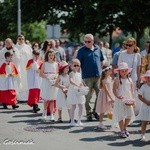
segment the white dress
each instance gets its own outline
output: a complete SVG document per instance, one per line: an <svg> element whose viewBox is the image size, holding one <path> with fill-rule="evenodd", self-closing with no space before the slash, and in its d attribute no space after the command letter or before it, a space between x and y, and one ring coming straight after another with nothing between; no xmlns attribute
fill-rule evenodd
<svg viewBox="0 0 150 150"><path fill-rule="evenodd" d="M134 113L133 106L129 105L131 106L124 105L126 104L121 100L116 98L114 103L114 107L113 118L114 123L118 123L120 121L126 119L124 118L131 119L131 122L134 121L135 117ZM121 79L122 84L119 84L119 89L118 94L119 96L123 96L123 97L127 95L129 97L131 97L132 93L131 95L131 83L129 82L132 82L128 80L130 79Z"/></svg>
<svg viewBox="0 0 150 150"><path fill-rule="evenodd" d="M67 97L66 96L63 92L62 89L59 88L57 94L56 101L56 105L58 109L62 109L67 107L68 108L70 107L68 106L67 105L67 100L66 102ZM59 76L60 80L60 85L62 85L66 87L67 89L69 87L70 83L69 79L69 75L67 74L66 76L62 76L62 75Z"/></svg>
<svg viewBox="0 0 150 150"><path fill-rule="evenodd" d="M57 89L54 85L53 87L51 83L48 79L42 78L41 89L41 96L40 96L42 100L46 100L44 101L50 100L48 101L52 100L56 100ZM44 65L45 63L44 74L48 77L53 76L53 77L57 75L58 65L55 61L54 63L45 62Z"/></svg>
<svg viewBox="0 0 150 150"><path fill-rule="evenodd" d="M146 105L147 104L143 103L142 104L139 115L138 115L136 119L139 120L146 121L150 121L150 106ZM139 91L140 96L141 95L146 99L150 101L150 86L146 85L148 84L143 84Z"/></svg>
<svg viewBox="0 0 150 150"><path fill-rule="evenodd" d="M121 52L118 59L118 64L122 62L126 62L130 68L132 68L131 74L131 78L133 82L134 86L134 90L136 97L135 113L138 114L141 106L141 102L138 98L138 93L136 89L137 89L136 86L136 82L138 78L137 69L138 66L141 66L141 55L138 53L129 54L128 55L127 50L125 50Z"/></svg>
<svg viewBox="0 0 150 150"><path fill-rule="evenodd" d="M80 96L76 94L76 89L77 87L71 84L70 85L68 90L67 101L68 106L69 105L80 104L84 104L85 102L85 96ZM73 79L75 82L76 83L79 85L81 82L82 84L82 78L80 73L78 72L76 72L76 73L72 71L70 74L70 75Z"/></svg>

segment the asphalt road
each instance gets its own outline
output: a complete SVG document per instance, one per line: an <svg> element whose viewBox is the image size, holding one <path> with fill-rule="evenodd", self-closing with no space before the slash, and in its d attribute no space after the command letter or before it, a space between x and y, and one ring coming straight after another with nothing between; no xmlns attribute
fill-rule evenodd
<svg viewBox="0 0 150 150"><path fill-rule="evenodd" d="M94 129L99 122L95 120L91 122L87 122L84 115L83 118L84 127L70 127L68 121L69 119L66 111L63 112L63 117L64 123L59 123L55 122L55 123L50 122L49 116L45 122L42 118L42 112L43 104L40 102L39 106L42 110L36 114L32 113L31 108L25 104L19 104L20 107L16 110L12 110L10 106L8 110L3 110L1 105L0 108L0 150L78 150L76 149L83 150L116 150L118 149L125 150L129 149L130 150L138 149L143 150L150 150L150 126L149 124L146 136L147 140L146 142L142 142L139 140L140 136L140 122L134 122L129 128L130 135L127 139L122 139L118 136L119 128L109 128L113 121L106 118L104 118L104 124L108 126L108 129L104 131L100 130L96 130ZM57 113L55 117L57 121ZM84 112L85 115L85 109ZM77 109L76 112L77 114Z"/></svg>

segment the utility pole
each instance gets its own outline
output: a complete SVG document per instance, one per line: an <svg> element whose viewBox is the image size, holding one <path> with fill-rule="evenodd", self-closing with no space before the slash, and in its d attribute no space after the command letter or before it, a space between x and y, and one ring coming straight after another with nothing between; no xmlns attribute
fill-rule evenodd
<svg viewBox="0 0 150 150"><path fill-rule="evenodd" d="M22 34L21 33L21 0L18 0L18 35Z"/></svg>

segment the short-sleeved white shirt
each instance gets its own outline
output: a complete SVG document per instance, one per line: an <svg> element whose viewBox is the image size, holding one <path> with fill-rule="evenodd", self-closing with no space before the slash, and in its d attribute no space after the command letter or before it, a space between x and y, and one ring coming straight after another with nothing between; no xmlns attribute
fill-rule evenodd
<svg viewBox="0 0 150 150"><path fill-rule="evenodd" d="M141 65L141 55L138 53L128 54L126 50L125 50L121 52L120 53L118 61L118 64L122 62L126 62L128 65L128 67L132 68L131 77L133 81L133 82L137 81L138 77L137 76L137 67Z"/></svg>

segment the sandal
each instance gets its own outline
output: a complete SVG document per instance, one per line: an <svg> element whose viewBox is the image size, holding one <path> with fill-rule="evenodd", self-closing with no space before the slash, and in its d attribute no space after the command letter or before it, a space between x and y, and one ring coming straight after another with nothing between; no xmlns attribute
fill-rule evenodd
<svg viewBox="0 0 150 150"><path fill-rule="evenodd" d="M60 118L58 118L58 123L63 123L62 119Z"/></svg>

